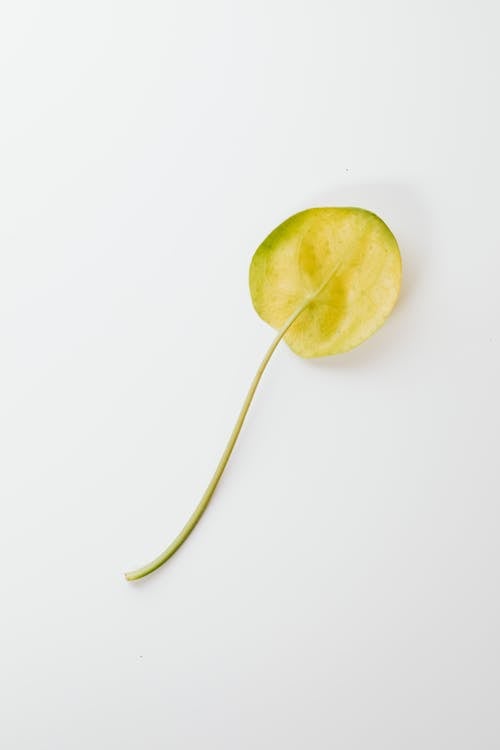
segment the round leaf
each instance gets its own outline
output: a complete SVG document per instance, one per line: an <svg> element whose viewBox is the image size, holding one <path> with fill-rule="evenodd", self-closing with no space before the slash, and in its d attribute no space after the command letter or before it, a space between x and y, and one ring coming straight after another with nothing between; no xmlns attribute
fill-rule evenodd
<svg viewBox="0 0 500 750"><path fill-rule="evenodd" d="M250 266L250 291L254 307L261 318L279 331L300 310L295 320L285 334L285 341L296 354L305 357L318 357L344 352L363 342L381 326L393 308L399 293L401 278L401 259L397 242L386 224L375 214L360 208L325 208L308 209L292 216L277 227L256 250Z"/></svg>

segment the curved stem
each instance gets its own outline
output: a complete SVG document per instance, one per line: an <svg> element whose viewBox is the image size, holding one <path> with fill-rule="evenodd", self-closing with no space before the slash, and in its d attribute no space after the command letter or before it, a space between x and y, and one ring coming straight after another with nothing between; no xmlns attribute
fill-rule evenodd
<svg viewBox="0 0 500 750"><path fill-rule="evenodd" d="M246 416L263 373L273 353L286 332L311 301L309 297L288 320L280 330L268 349L254 377L231 435L213 476L197 507L179 534L165 550L164 552L148 564L136 570L125 574L126 579L130 581L139 579L151 573L160 567L176 552L189 536L199 521L206 509L225 469L239 435Z"/></svg>

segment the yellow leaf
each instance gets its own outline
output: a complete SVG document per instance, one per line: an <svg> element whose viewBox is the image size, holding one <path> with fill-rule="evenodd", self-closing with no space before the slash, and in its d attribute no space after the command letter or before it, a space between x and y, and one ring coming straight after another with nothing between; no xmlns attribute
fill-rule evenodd
<svg viewBox="0 0 500 750"><path fill-rule="evenodd" d="M254 307L261 318L279 330L300 310L283 338L296 354L305 357L318 357L344 352L360 344L381 326L393 308L399 293L401 278L401 258L397 243L392 233L383 221L373 213L359 208L325 208L308 209L292 216L281 224L267 237L254 254L250 268L250 291Z"/></svg>
<svg viewBox="0 0 500 750"><path fill-rule="evenodd" d="M283 338L296 354L306 357L318 357L346 351L361 343L381 326L391 311L399 294L401 275L401 258L396 240L384 222L373 213L359 208L312 208L294 215L278 226L257 249L250 265L250 289L254 307L260 316L278 330L255 374L231 435L213 475L200 501L185 525L163 553L146 565L126 574L127 580L137 580L158 569L176 552L189 536L206 510L228 462L261 378L275 350Z"/></svg>

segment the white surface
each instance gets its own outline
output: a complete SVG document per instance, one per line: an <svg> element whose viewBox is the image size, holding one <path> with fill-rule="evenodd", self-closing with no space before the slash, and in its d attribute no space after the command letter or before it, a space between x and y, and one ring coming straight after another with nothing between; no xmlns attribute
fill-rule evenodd
<svg viewBox="0 0 500 750"><path fill-rule="evenodd" d="M2 5L0 29L1 99L1 372L1 701L0 746L9 750L192 749L436 750L500 747L499 480L498 476L500 268L498 228L499 134L497 4L492 2L190 2L99 2L13 2ZM213 470L255 369L273 334L251 309L246 273L253 250L275 225L301 207L357 204L381 213L401 242L405 284L397 311L378 334L349 355L322 361L302 361L281 345L261 385L230 466L207 515L182 551L160 573L138 585L127 584L121 573L159 553L189 516Z"/></svg>

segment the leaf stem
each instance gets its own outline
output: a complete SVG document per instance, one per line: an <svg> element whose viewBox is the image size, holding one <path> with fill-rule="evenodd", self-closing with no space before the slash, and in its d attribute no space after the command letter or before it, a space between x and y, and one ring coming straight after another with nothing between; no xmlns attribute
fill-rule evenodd
<svg viewBox="0 0 500 750"><path fill-rule="evenodd" d="M165 550L165 551L149 563L142 567L125 574L126 579L130 581L136 580L146 576L161 567L181 546L189 536L201 518L207 507L225 469L241 430L244 421L264 371L271 357L281 340L288 330L310 302L312 298L308 298L293 314L279 331L266 352L262 361L253 379L231 435L213 476L206 490L199 503L187 522L178 535Z"/></svg>

